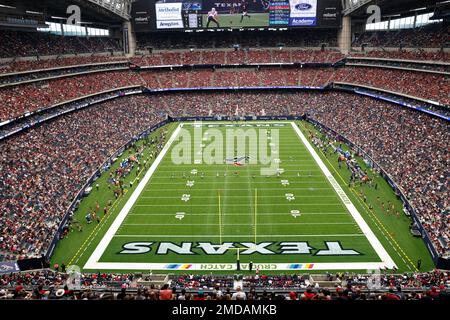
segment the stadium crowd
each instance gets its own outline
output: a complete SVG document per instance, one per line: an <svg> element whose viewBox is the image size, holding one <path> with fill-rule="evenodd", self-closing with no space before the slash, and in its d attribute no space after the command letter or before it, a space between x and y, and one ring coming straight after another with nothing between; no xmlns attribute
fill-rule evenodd
<svg viewBox="0 0 450 320"><path fill-rule="evenodd" d="M362 52L351 52L349 56L362 57L367 57L380 58L402 60L427 61L441 61L446 62L450 61L450 53L443 51L425 51L422 49L417 50L413 50L409 51L405 50L387 51L379 50L374 50Z"/></svg>
<svg viewBox="0 0 450 320"><path fill-rule="evenodd" d="M75 66L61 69L47 69L37 72L26 72L18 74L6 74L0 77L0 85L6 85L11 86L34 82L35 83L41 81L46 81L50 78L56 79L66 77L76 76L84 74L100 72L119 71L126 70L129 66L128 61L118 61L117 63L97 64Z"/></svg>
<svg viewBox="0 0 450 320"><path fill-rule="evenodd" d="M292 275L257 275L244 276L241 281L232 276L208 275L181 275L159 286L154 284L142 285L141 281L146 280L147 276L140 274L108 274L102 273L70 275L62 272L44 270L26 273L4 274L0 276L0 299L73 300L304 300L442 300L448 300L450 296L448 291L450 287L450 273L438 270L423 273L392 275L381 274L376 277L368 275L354 274L347 273L343 274L329 275L330 279L336 280L334 284L322 286L317 282L309 281L310 276Z"/></svg>
<svg viewBox="0 0 450 320"><path fill-rule="evenodd" d="M147 86L151 88L172 88L222 86L299 86L322 87L331 82L342 82L369 86L401 93L439 102L446 105L450 105L450 99L448 92L450 77L441 74L379 68L375 67L311 68L250 67L246 68L232 68L227 68L183 70L185 69L143 71L121 70L102 71L70 77L59 78L25 84L7 86L0 89L0 99L4 102L0 107L0 123L5 120L20 116L27 112L41 110L62 102L107 90L130 86ZM214 56L220 56L219 52L214 52Z"/></svg>
<svg viewBox="0 0 450 320"><path fill-rule="evenodd" d="M427 99L439 102L446 105L450 105L450 98L449 94L450 82L450 77L433 73L428 73L400 70L371 67L346 67L344 68L339 68L333 78L333 82L345 82L355 84L365 85L410 95L416 97Z"/></svg>
<svg viewBox="0 0 450 320"><path fill-rule="evenodd" d="M449 26L439 23L435 23L412 29L391 30L387 31L382 30L378 31L367 31L357 35L352 45L355 46L359 46L366 44L373 47L422 48L441 48L448 44L449 38Z"/></svg>
<svg viewBox="0 0 450 320"><path fill-rule="evenodd" d="M86 56L64 56L55 58L45 59L33 58L35 59L5 61L0 64L0 74L5 74L19 72L38 70L55 68L72 66L89 65L101 63L115 62L128 61L124 56L96 55L88 55Z"/></svg>
<svg viewBox="0 0 450 320"><path fill-rule="evenodd" d="M394 69L416 69L412 71L420 70L429 71L446 72L450 74L450 65L446 63L442 62L430 61L423 61L425 62L410 60L396 60L375 58L359 57L352 57L347 59L346 66L350 67L355 64L376 67L382 67Z"/></svg>
<svg viewBox="0 0 450 320"><path fill-rule="evenodd" d="M67 37L39 32L30 32L18 31L0 30L0 39L2 39L0 46L0 58L53 55L107 52L111 50L116 51L121 51L120 45L115 39L106 37Z"/></svg>
<svg viewBox="0 0 450 320"><path fill-rule="evenodd" d="M105 93L95 95L91 97L73 101L74 102L64 103L31 115L25 118L5 124L0 127L0 139L14 134L19 131L24 127L31 127L60 115L69 113L75 110L79 109L88 104L92 104L103 101L130 93L135 91L135 88L132 87L128 89L109 91Z"/></svg>
<svg viewBox="0 0 450 320"><path fill-rule="evenodd" d="M339 99L339 94L331 93L322 97L326 100L331 99L328 103L320 103L315 105L307 110L313 118L344 136L364 150L387 171L401 188L416 209L420 220L432 239L439 254L446 256L450 255L449 246L450 241L449 198L448 184L450 179L447 168L450 164L449 151L449 136L448 123L420 113L416 113L368 98L353 96L348 100ZM349 117L352 114L358 114L356 118Z"/></svg>
<svg viewBox="0 0 450 320"><path fill-rule="evenodd" d="M0 106L0 122L23 115L23 113L44 109L65 101L108 90L130 86L137 86L145 84L142 79L130 71L112 71L110 72L102 72L57 79L1 88L0 89L0 99L3 103Z"/></svg>
<svg viewBox="0 0 450 320"><path fill-rule="evenodd" d="M163 51L155 52L151 54L139 55L130 59L130 62L140 66L175 65L185 64L189 65L196 64L211 64L278 63L334 63L346 57L337 51L330 50L290 49L245 49L236 51L224 50L205 50ZM88 56L63 56L51 59L42 59L36 58L24 60L19 60L5 61L0 64L0 74L5 74L28 71L74 66L82 66L103 63L115 63L129 61L124 56L98 55L90 55ZM429 52L416 50L414 51L398 50L400 51L381 51L353 52L348 55L351 57L361 57L384 58L399 60L432 61L441 61L445 62L450 60L449 53L440 51Z"/></svg>
<svg viewBox="0 0 450 320"><path fill-rule="evenodd" d="M372 67L346 67L344 68L304 68L300 69L294 68L285 69L279 68L263 68L259 69L249 68L232 69L200 70L188 71L176 70L168 72L161 71L157 72L142 72L141 74L150 88L158 88L165 87L169 88L184 87L215 86L273 86L282 85L291 86L295 85L321 87L331 82L343 82L370 86L440 102L449 106L450 98L447 91L450 86L450 78L446 76L437 74L395 70Z"/></svg>
<svg viewBox="0 0 450 320"><path fill-rule="evenodd" d="M282 32L272 31L255 32L253 31L234 33L222 32L218 33L214 32L200 33L184 33L174 34L169 37L161 33L153 33L150 38L144 34L137 34L137 44L138 50L157 49L157 50L203 48L231 48L237 45L241 48L270 47L321 47L322 43L329 47L337 47L337 31L329 29L319 30L310 30L306 33L298 32L294 30L286 30Z"/></svg>
<svg viewBox="0 0 450 320"><path fill-rule="evenodd" d="M448 125L439 120L370 99L338 93L318 94L303 93L287 94L237 94L209 93L205 101L205 94L163 95L134 98L131 104L139 113L144 105L156 105L161 118L163 113L174 115L230 115L241 114L269 115L309 113L316 119L344 135L368 152L392 175L415 205L421 219L441 254L448 254L449 233L448 218L445 213L448 207L448 191L446 187L449 179L444 170L448 164L448 139L438 139L448 136ZM61 144L61 138L72 138L70 132L65 132L67 124L75 119L82 124L72 123L81 131L76 133L82 136L82 127L90 122L82 117L94 116L91 112L83 111L74 115L64 118L25 134L26 139L21 135L2 143L2 168L9 168L2 171L2 189L7 195L2 212L2 251L20 255L36 254L45 251L45 244L54 229L70 198L70 194L76 192L88 172L101 162L101 156L89 156L76 147L80 141L74 140L65 146ZM120 99L97 108L93 120L102 122L105 108L120 109ZM99 153L95 134L89 140L85 137L85 145L91 147L92 154ZM74 150L72 157L58 158L65 154L63 148ZM44 134L44 128L57 135L44 135L50 141L39 140ZM47 176L46 172L57 169L64 170L57 175ZM357 122L348 114L359 114ZM103 128L108 121L92 127ZM84 154L90 160L85 162L80 154ZM42 191L38 197L33 191L38 189ZM434 207L429 205L429 199L433 199ZM133 119L139 129L138 119ZM417 157L427 160L417 162ZM126 138L118 136L121 142ZM59 191L56 186L64 186ZM92 147L86 141L92 141ZM398 141L397 136L404 136ZM24 225L24 221L32 222Z"/></svg>
<svg viewBox="0 0 450 320"><path fill-rule="evenodd" d="M1 192L0 217L0 260L13 260L26 256L39 256L46 251L63 215L79 190L93 173L110 155L134 136L163 119L163 116L158 109L148 107L141 96L118 99L65 116L29 131L14 136L0 142L0 168L0 188ZM122 108L125 102L128 108Z"/></svg>
<svg viewBox="0 0 450 320"><path fill-rule="evenodd" d="M178 51L163 51L141 56L136 56L130 60L137 65L143 66L162 65L197 64L239 64L262 63L334 63L344 58L344 55L337 51L328 50L320 51L322 50L274 49L244 49L240 50L218 50L214 51L206 50Z"/></svg>
<svg viewBox="0 0 450 320"><path fill-rule="evenodd" d="M318 68L292 69L270 68L241 68L237 69L227 68L222 69L210 70L195 70L187 72L183 70L148 72L140 72L142 77L146 82L147 86L151 88L173 88L196 87L209 87L213 86L218 87L241 86L245 87L252 86L296 86L300 85L304 86L323 87L332 79L335 70L331 68Z"/></svg>
<svg viewBox="0 0 450 320"><path fill-rule="evenodd" d="M335 92L314 94L310 92L296 93L239 93L217 92L203 94L199 93L167 94L121 98L62 118L1 142L1 178L3 200L1 204L1 250L8 254L21 255L31 255L44 252L48 239L75 193L93 170L117 147L127 139L166 114L174 116L193 115L284 115L309 113L312 117L345 136L371 155L393 178L411 201L440 254L449 255L448 185L449 147L449 135L448 124L442 120L365 97ZM122 104L130 105L131 109L126 121L120 122L126 111L119 109ZM145 106L157 106L156 110ZM109 134L111 139L103 139Z"/></svg>

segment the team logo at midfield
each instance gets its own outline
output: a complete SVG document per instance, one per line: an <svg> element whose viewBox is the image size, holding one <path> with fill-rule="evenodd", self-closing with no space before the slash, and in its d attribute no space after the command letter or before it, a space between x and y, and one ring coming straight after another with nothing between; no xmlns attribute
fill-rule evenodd
<svg viewBox="0 0 450 320"><path fill-rule="evenodd" d="M289 255L306 254L320 256L332 256L355 255L360 255L360 253L352 249L344 249L338 241L326 241L323 248L319 249L311 247L308 242L286 242L263 242L259 243L247 242L225 242L221 244L217 244L210 242L182 242L178 244L171 242L132 242L124 244L119 254L141 254L152 253L158 255L166 255L170 253L174 254L183 255L207 254L208 255L222 255L231 252L235 253L238 247L241 255L249 255L253 254L272 255L280 254L284 255L291 254Z"/></svg>
<svg viewBox="0 0 450 320"><path fill-rule="evenodd" d="M235 128L234 125L225 125L225 131L218 128L209 126L204 130L202 123L193 123L193 132L184 128L180 128L175 144L171 150L171 160L174 165L201 164L207 164L207 165L227 163L236 166L242 166L245 164L260 166L260 174L268 176L276 175L279 167L279 129L273 128L258 128L251 126L248 128Z"/></svg>

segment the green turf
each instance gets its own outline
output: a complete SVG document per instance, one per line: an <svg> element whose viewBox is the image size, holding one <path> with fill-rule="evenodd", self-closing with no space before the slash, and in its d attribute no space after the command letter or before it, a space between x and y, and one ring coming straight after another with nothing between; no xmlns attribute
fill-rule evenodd
<svg viewBox="0 0 450 320"><path fill-rule="evenodd" d="M179 245L183 242L235 242L274 242L268 248L276 252L279 248L279 243L285 241L307 241L313 252L301 256L301 261L310 263L327 262L378 262L379 258L350 215L290 125L276 128L280 130L280 167L286 170L278 177L260 176L260 165L250 164L238 167L228 164L207 165L203 164L174 165L170 157L171 149L161 163L99 261L106 262L230 263L236 261L236 252L232 251L222 255L207 255L197 248L194 255L180 255L170 252L166 255L157 255L153 253L159 242L172 242ZM380 177L374 177L378 184L378 190L364 186L349 189L346 184L349 174L346 168L338 169L334 154L325 156L317 149L318 153L398 266L400 271L414 270L414 265L418 257L422 259L422 269L432 269L432 262L421 239L413 238L408 231L409 219L402 214L399 218L385 214L377 205L372 213L358 197L361 188L370 202L376 203L375 197L379 196L386 200L391 199L400 209L400 203L386 182ZM118 201L113 211L98 225L85 225L83 218L87 210L98 199L101 207L113 194L106 187L106 174L98 180L101 186L100 191L95 191L81 203L77 216L85 227L82 232L74 231L59 243L52 261L83 266L130 195L131 191ZM323 241L339 241L343 248L356 250L361 254L357 256L315 256L316 250L325 249ZM270 255L253 254L241 257L242 262L252 261L258 263L299 262L298 255L281 254ZM154 242L151 252L145 254L129 255L119 254L126 242ZM303 132L307 136L305 128L317 132L309 124L299 123ZM302 216L295 218L289 212L295 209L300 211ZM174 217L177 212L186 212L182 221ZM294 193L295 200L290 201L286 199L285 193ZM167 138L178 124L170 124ZM182 194L190 194L189 201L181 201ZM196 181L192 187L185 186L187 180ZM281 180L289 180L289 186L282 186ZM190 173L193 168L199 170L196 175ZM136 174L132 173L127 179L135 179ZM191 132L193 126L185 125Z"/></svg>
<svg viewBox="0 0 450 320"><path fill-rule="evenodd" d="M251 18L244 17L241 23L241 14L219 14L217 19L220 25L220 28L230 28L253 27L265 27L269 26L269 13L250 13ZM203 14L203 27L206 28L207 22L207 14ZM208 28L216 28L217 26L212 21Z"/></svg>

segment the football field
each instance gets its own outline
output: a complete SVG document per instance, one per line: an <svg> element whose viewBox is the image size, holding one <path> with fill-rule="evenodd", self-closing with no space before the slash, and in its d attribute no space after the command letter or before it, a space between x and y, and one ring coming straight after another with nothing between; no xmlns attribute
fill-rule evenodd
<svg viewBox="0 0 450 320"><path fill-rule="evenodd" d="M254 268L265 270L353 270L391 268L396 265L382 245L296 124L292 122L242 123L180 123L155 161L148 170L90 256L82 269L113 270L158 270L231 271L236 270L238 258L244 271L252 260Z"/></svg>
<svg viewBox="0 0 450 320"><path fill-rule="evenodd" d="M250 18L246 16L241 20L241 16L240 12L235 14L219 14L217 19L220 25L220 28L230 28L253 27L265 27L269 26L269 13L249 13ZM203 27L206 28L208 15L204 13L203 18ZM208 28L217 28L216 24L211 22Z"/></svg>

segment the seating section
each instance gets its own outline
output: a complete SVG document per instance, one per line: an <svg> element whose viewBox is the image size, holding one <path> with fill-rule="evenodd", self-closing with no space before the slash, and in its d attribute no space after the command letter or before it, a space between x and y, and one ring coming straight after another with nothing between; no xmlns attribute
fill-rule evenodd
<svg viewBox="0 0 450 320"><path fill-rule="evenodd" d="M164 52L156 53L149 55L137 56L131 60L134 64L141 66L164 65L191 64L238 64L261 63L334 63L345 58L342 54L337 51L325 50L326 51L314 50L307 50L287 49L283 50L275 49L253 49L249 50L244 50L232 51L228 50L220 51L192 51Z"/></svg>
<svg viewBox="0 0 450 320"><path fill-rule="evenodd" d="M38 56L69 54L92 53L114 51L122 51L118 41L111 38L95 37L88 38L86 37L78 37L62 36L38 32L30 32L16 31L0 30L0 39L3 39L0 43L0 58Z"/></svg>
<svg viewBox="0 0 450 320"><path fill-rule="evenodd" d="M0 122L23 115L24 113L50 107L54 104L111 89L135 85L145 85L141 78L131 71L113 71L111 72L95 73L66 78L63 78L9 87L0 88L0 99L3 103L0 106Z"/></svg>
<svg viewBox="0 0 450 320"><path fill-rule="evenodd" d="M58 103L98 92L121 87L135 85L156 88L207 87L214 86L220 87L239 86L300 86L321 87L331 82L345 82L360 85L365 85L439 102L446 105L450 105L450 99L449 94L450 80L448 76L437 74L371 67L317 68L294 68L288 69L276 67L258 69L254 68L234 68L193 70L153 71L118 71L102 72L0 88L0 99L4 102L0 106L0 122L20 116L29 111L34 111L48 107ZM215 52L215 56L220 56Z"/></svg>
<svg viewBox="0 0 450 320"><path fill-rule="evenodd" d="M69 205L81 187L94 172L111 154L137 134L164 119L157 109L149 108L144 97L128 97L112 101L65 116L24 133L19 134L0 142L0 168L0 188L1 192L0 211L0 260L13 260L20 257L35 256L45 253L58 226Z"/></svg>
<svg viewBox="0 0 450 320"><path fill-rule="evenodd" d="M137 33L137 50L146 50L150 48L158 50L201 48L231 48L235 45L239 45L242 48L255 48L260 47L264 48L271 47L321 47L322 43L329 47L337 47L337 31L332 29L316 29L305 32L298 32L298 30L291 30L280 32L267 31L259 32L250 31L246 32L234 32L230 33L226 32L188 33L184 33L172 34L168 36L164 33L153 33L150 35Z"/></svg>
<svg viewBox="0 0 450 320"><path fill-rule="evenodd" d="M0 64L0 74L4 74L18 72L28 71L61 67L70 66L85 65L89 65L97 63L115 62L122 61L128 61L124 56L110 56L100 55L98 56L77 56L60 58L46 59L38 59L28 60L24 61L18 60L7 62Z"/></svg>
<svg viewBox="0 0 450 320"><path fill-rule="evenodd" d="M147 283L155 276L136 274L128 274L84 273L80 275L81 288L77 290L70 289L65 285L69 279L66 273L47 270L13 274L3 274L0 278L0 286L5 288L0 291L0 299L74 300L148 300L152 301L161 300L216 300L220 301L235 300L258 300L262 301L281 300L321 301L325 300L346 301L379 300L387 301L400 300L447 301L449 297L449 272L438 270L405 274L380 275L380 284L378 288L370 289L370 283L373 279L369 275L357 274L328 274L323 276L329 285L321 285L311 277L299 275L268 275L244 276L242 280L242 288L234 288L235 280L233 276L217 275L183 275L173 276L169 283L161 285L147 284L143 286L140 284Z"/></svg>
<svg viewBox="0 0 450 320"><path fill-rule="evenodd" d="M438 51L428 51L420 50L408 51L404 50L390 51L374 50L361 53L362 52L352 52L349 56L360 57L385 58L390 59L409 60L424 61L437 61L450 62L450 52Z"/></svg>
<svg viewBox="0 0 450 320"><path fill-rule="evenodd" d="M428 25L414 29L405 29L385 31L367 31L357 36L352 45L355 46L360 46L363 44L367 44L371 47L387 47L432 48L440 48L448 44L450 39L449 36L450 27L439 23Z"/></svg>
<svg viewBox="0 0 450 320"><path fill-rule="evenodd" d="M450 77L448 76L431 73L427 73L410 71L378 68L358 67L347 67L339 69L333 80L337 82L346 82L355 84L366 85L409 95L426 99L437 101L443 104L450 105L450 97L449 93L450 83Z"/></svg>

